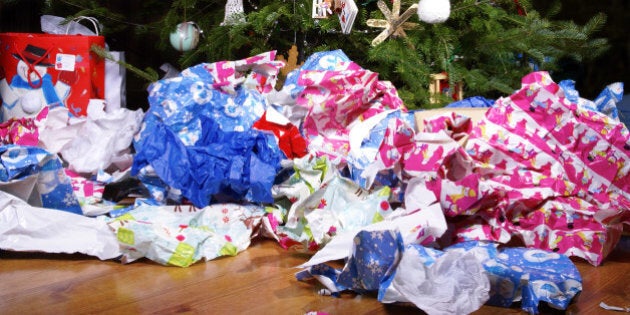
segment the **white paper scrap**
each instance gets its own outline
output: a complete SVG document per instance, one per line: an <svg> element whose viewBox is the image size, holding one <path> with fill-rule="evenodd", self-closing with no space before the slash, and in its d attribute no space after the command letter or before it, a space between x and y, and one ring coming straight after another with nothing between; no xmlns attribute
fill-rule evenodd
<svg viewBox="0 0 630 315"><path fill-rule="evenodd" d="M15 251L27 251L53 253L80 253L97 257L102 260L113 259L121 256L119 244L114 233L103 220L97 219L62 211L31 206L22 200L6 192L0 191L0 249Z"/></svg>

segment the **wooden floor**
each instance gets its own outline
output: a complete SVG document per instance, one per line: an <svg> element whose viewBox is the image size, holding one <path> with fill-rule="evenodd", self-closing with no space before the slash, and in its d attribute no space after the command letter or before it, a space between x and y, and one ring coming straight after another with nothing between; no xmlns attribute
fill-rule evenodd
<svg viewBox="0 0 630 315"><path fill-rule="evenodd" d="M373 296L345 295L340 298L318 295L319 284L297 282L293 275L297 270L293 267L307 260L308 256L282 250L273 240L256 240L249 249L236 256L205 262L199 262L188 268L166 267L144 260L125 265L115 261L103 261L82 255L0 252L0 314L75 314L94 313L127 314L150 313L169 314L180 313L213 314L303 314L310 311L316 311L332 314L423 314L418 309L406 306L383 305ZM630 238L626 236L602 266L594 267L580 260L575 260L583 278L583 292L566 313L571 314L622 314L617 312L605 311L598 306L600 302L620 306L630 307ZM519 314L520 310L485 306L474 314Z"/></svg>

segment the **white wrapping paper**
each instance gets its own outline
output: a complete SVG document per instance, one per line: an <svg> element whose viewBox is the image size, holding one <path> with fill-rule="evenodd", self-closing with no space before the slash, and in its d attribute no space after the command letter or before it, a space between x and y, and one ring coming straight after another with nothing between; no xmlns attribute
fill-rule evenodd
<svg viewBox="0 0 630 315"><path fill-rule="evenodd" d="M104 221L71 213L30 206L25 202L7 193L0 191L0 249L16 251L32 251L52 253L80 253L97 257L102 260L113 259L122 255L115 235Z"/></svg>

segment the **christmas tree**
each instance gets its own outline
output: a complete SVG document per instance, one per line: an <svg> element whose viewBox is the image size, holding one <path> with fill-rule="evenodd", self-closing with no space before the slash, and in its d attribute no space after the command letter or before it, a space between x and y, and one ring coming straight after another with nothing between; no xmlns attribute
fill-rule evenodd
<svg viewBox="0 0 630 315"><path fill-rule="evenodd" d="M73 18L81 15L98 17L111 50L126 50L128 64L145 71L149 76L129 76L129 84L139 86L142 91L152 78L157 79L157 68L166 61L181 69L203 62L240 59L273 49L285 56L293 45L299 50L298 64L314 52L340 49L353 61L365 68L378 73L381 80L392 81L408 109L438 107L453 101L450 96L441 95L436 102L430 102L429 87L432 74L447 73L450 87L461 82L466 96L499 97L510 93L519 87L522 76L534 69L547 70L561 75L568 60L581 63L601 55L608 47L607 39L594 37L606 21L606 14L595 13L581 26L570 20L553 19L562 10L561 1L547 2L542 6L527 0L486 1L480 0L456 0L387 1L364 0L356 2L357 14L349 29L343 30L339 17L341 2L350 5L350 1L295 0L273 1L216 1L212 0L130 1L58 0L44 2L41 13ZM193 21L202 32L198 45L181 53L170 44L169 38L179 23ZM451 6L446 21L420 20L414 9L419 5L423 14L444 3ZM313 17L313 9L318 3L331 6L324 17ZM375 40L384 30L376 26L391 25L392 34L376 44ZM389 21L387 25L374 20ZM404 22L398 15L408 17Z"/></svg>

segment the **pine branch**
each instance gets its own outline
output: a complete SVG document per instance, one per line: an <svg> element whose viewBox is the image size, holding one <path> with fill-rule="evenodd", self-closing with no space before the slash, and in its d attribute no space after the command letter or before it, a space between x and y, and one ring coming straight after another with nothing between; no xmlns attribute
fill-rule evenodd
<svg viewBox="0 0 630 315"><path fill-rule="evenodd" d="M561 11L561 0L546 4L544 12L535 11L532 0L518 0L526 15L518 15L518 5L512 0L452 0L451 17L443 24L427 24L412 17L420 27L406 31L407 37L389 39L374 48L369 42L381 31L366 26L366 19L383 17L374 0L356 1L359 9L351 34L341 34L338 18L334 15L326 19L311 19L312 0L279 1L269 0L246 2L245 23L221 26L224 16L225 0L176 0L168 2L157 0L146 0L136 5L146 9L133 12L134 18L128 18L131 12L110 12L105 1L89 0L50 1L52 10L56 8L65 12L64 16L75 16L80 13L97 15L109 31L118 31L120 26L130 28L139 40L149 37L156 40L146 43L147 50L184 68L203 62L240 59L271 50L288 51L292 45L298 46L301 61L315 52L340 49L353 61L365 68L378 73L381 80L392 81L408 108L445 105L449 98L443 98L444 103L428 105L430 74L448 71L450 83L463 82L466 96L478 95L491 98L509 93L519 87L522 76L532 71L531 64L536 64L541 70L553 70L559 68L559 61L566 57L579 61L599 56L609 48L607 40L595 36L606 22L605 14L595 14L583 26L570 21L553 20ZM183 20L195 21L205 31L197 48L188 52L178 53L170 45L169 36ZM127 64L126 69L149 81L157 80L157 71L144 71ZM401 8L405 9L418 0L403 0ZM101 16L105 15L116 17L117 22Z"/></svg>
<svg viewBox="0 0 630 315"><path fill-rule="evenodd" d="M150 82L156 82L159 78L157 72L150 68L148 68L144 71L143 71L128 63L117 60L106 50L102 47L95 44L91 45L91 51L95 53L99 56L106 59L116 62L118 64L123 66L130 71L140 77Z"/></svg>

